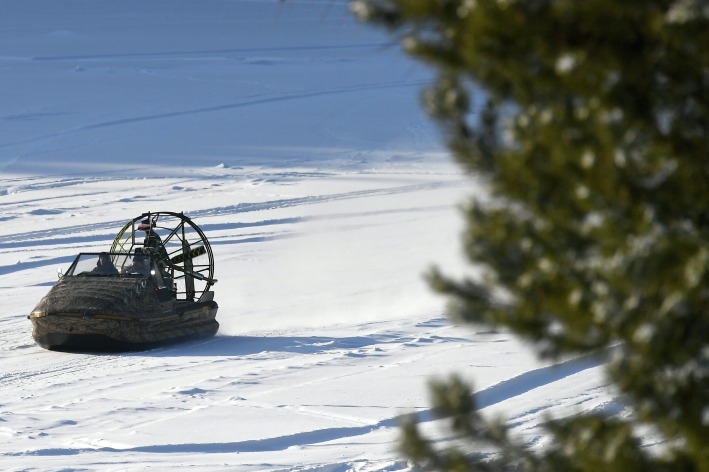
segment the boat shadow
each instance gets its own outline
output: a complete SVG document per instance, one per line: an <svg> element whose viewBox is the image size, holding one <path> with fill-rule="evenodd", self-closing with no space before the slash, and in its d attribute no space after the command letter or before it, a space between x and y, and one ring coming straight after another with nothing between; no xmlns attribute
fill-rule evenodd
<svg viewBox="0 0 709 472"><path fill-rule="evenodd" d="M379 345L386 341L372 337L365 336L345 337L313 336L245 336L217 335L209 339L189 341L167 346L159 347L146 351L131 353L137 356L160 357L239 357L271 352L281 352L303 354L309 354L325 352L332 350L355 350L369 346Z"/></svg>

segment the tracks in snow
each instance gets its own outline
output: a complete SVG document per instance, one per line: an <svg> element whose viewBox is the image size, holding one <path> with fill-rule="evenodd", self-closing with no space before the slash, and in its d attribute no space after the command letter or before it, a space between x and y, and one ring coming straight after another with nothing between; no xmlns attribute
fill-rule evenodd
<svg viewBox="0 0 709 472"><path fill-rule="evenodd" d="M12 390L15 402L1 406L12 413L1 425L23 438L28 430L15 426L34 422L31 412L52 409L59 412L52 424L33 424L49 432L33 441L16 441L17 446L0 446L0 456L72 456L91 461L120 452L125 463L144 463L144 455L240 454L280 452L296 448L330 448L361 441L383 441L391 446L405 406L400 400L412 394L410 378L396 398L377 396L377 387L386 382L396 383L398 374L411 371L403 366L416 362L427 375L439 374L450 358L477 356L494 346L505 347L500 352L508 352L509 335L490 333L462 337L463 332L440 317L420 321L414 328L392 322L370 323L359 327L360 336L318 335L302 331L288 335L222 336L197 343L122 356L59 355L52 364L36 363L36 352L26 370L2 376L3 388ZM522 397L537 389L563 390L553 386L601 366L598 360L581 358L518 373L477 392L480 409ZM151 431L155 423L185 424L194 413L215 411L213 428L224 430L221 439L194 440L199 434L183 436L192 440L164 443L152 435L133 437L131 431ZM284 421L281 435L257 431L241 432L230 427L231 421L228 416L263 415L265 421ZM77 438L74 425L81 424L93 431L97 423L105 433L86 444ZM414 395L420 422L434 421L431 409L426 405L421 391ZM111 399L120 404L120 419L106 403ZM179 374L185 360L200 367ZM289 428L288 423L314 425L309 429ZM92 384L91 392L83 389L89 379ZM350 393L339 390L349 385ZM400 388L389 384L388 390ZM59 405L53 397L64 400Z"/></svg>
<svg viewBox="0 0 709 472"><path fill-rule="evenodd" d="M265 219L258 222L209 223L209 218L236 217L240 214L321 204L354 199L364 199L408 193L423 192L466 186L470 183L463 180L426 181L425 183L316 195L312 195L257 202L245 202L189 212L189 216L199 222L201 228L208 233L215 231L234 231L249 227L264 227L298 223L314 219L331 219L335 216L320 216ZM106 241L111 241L117 231L125 224L125 220L113 220L86 224L57 226L53 228L2 234L0 238L0 250L9 255L14 252L22 253L27 251L45 253L51 248L59 246L80 248ZM31 262L24 261L22 264L0 265L0 275L12 273L18 271L66 262L65 258L41 258ZM71 178L50 182L41 182L28 186L28 190L44 190L85 183L80 179ZM26 199L20 203L6 206L5 218L13 218L13 213L19 214L28 203L41 203L45 199ZM46 214L58 219L63 217L63 210L43 210Z"/></svg>

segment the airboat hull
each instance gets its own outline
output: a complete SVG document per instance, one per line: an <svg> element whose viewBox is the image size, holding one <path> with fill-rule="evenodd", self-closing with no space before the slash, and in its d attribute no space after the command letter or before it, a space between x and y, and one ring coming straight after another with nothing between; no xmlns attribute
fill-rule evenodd
<svg viewBox="0 0 709 472"><path fill-rule="evenodd" d="M211 299L204 301L178 301L168 298L161 302L160 291L153 286L150 279L107 277L71 277L61 279L38 304L29 317L33 325L33 338L43 348L60 351L121 351L140 350L214 335L220 328L216 319L218 304Z"/></svg>
<svg viewBox="0 0 709 472"><path fill-rule="evenodd" d="M37 316L30 315L33 325L33 339L45 349L60 351L78 351L107 352L143 350L170 344L212 336L218 332L219 324L216 320L217 304L212 301L181 312L164 316L145 316L137 317L117 315L101 315L85 316L75 313L56 313L51 315Z"/></svg>

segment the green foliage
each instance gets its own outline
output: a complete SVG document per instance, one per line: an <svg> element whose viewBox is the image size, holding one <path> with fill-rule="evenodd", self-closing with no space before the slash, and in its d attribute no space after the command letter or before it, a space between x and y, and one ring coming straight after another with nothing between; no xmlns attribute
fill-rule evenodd
<svg viewBox="0 0 709 472"><path fill-rule="evenodd" d="M453 155L468 171L485 179L490 193L484 197L473 197L465 209L468 223L464 244L468 260L485 270L480 279L452 280L436 270L430 275L431 285L451 298L455 317L467 322L506 327L535 345L541 356L552 357L592 352L617 344L619 353L608 365L609 374L636 413L636 421L653 426L668 439L669 449L659 458L640 448L633 434L636 424L583 415L548 425L556 447L533 454L508 439L503 425L480 418L459 379L433 387L437 411L453 420L452 430L468 439L470 444L439 452L417 431L415 420L404 425L403 452L418 464L446 470L649 470L709 470L709 270L709 66L709 1L695 0L351 0L351 10L364 21L386 27L399 36L406 52L436 68L438 80L423 93L424 107L440 125ZM495 461L481 459L472 452L482 444L493 445L500 453ZM480 96L488 97L484 104L474 102Z"/></svg>

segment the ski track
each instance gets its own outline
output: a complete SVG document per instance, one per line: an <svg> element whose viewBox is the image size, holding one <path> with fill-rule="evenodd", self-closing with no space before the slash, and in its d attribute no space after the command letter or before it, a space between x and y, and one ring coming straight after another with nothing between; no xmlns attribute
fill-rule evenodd
<svg viewBox="0 0 709 472"><path fill-rule="evenodd" d="M24 58L0 58L0 60L22 60L40 62L61 62L68 61L72 64L77 61L103 61L133 59L146 59L167 58L182 61L203 56L212 56L216 54L230 54L240 55L248 53L303 52L345 51L361 49L369 50L386 47L387 43L363 43L361 44L353 44L329 46L303 46L281 47L260 47L205 50L189 50L165 52L153 52L110 54L78 55L39 56ZM307 59L312 62L312 57Z"/></svg>
<svg viewBox="0 0 709 472"><path fill-rule="evenodd" d="M444 206L388 210L376 210L354 214L292 217L268 219L256 222L208 223L210 218L219 217L234 217L241 214L327 203L343 200L372 198L405 193L432 191L469 185L468 181L456 180L455 181L427 182L411 185L354 191L322 195L313 195L260 202L244 202L232 205L193 211L188 213L191 219L199 222L203 231L209 234L219 234L225 232L233 236L227 238L218 236L212 239L212 245L217 246L227 244L268 241L280 238L295 237L293 233L281 233L250 235L235 237L233 232L248 228L275 228L282 225L287 226L307 221L320 220L333 220L393 212L416 212L425 210L448 209ZM72 225L44 230L0 235L0 248L6 255L17 253L19 259L26 259L21 253L46 253L48 249L59 246L65 249L81 249L111 241L115 236L116 228L120 228L125 224L125 220L115 220L92 224ZM73 260L73 255L48 258L0 266L0 276L23 270L66 264ZM26 199L14 206L8 205L5 218L12 218L12 213L21 214L20 209L29 204L38 205L50 199ZM42 184L31 189L50 190L54 188L85 183L71 178L69 182L63 180L54 184ZM61 215L68 210L40 210L29 210L29 214L54 216ZM59 198L50 198L55 206Z"/></svg>
<svg viewBox="0 0 709 472"><path fill-rule="evenodd" d="M30 370L3 374L0 378L7 397L21 400L8 416L2 405L0 426L18 416L29 415L34 411L52 409L70 416L73 410L105 398L129 398L136 391L148 391L163 401L139 408L160 410L157 420L188 414L197 409L225 405L241 408L275 409L288 407L303 414L325 417L343 425L278 436L250 440L215 442L158 443L123 447L92 445L68 447L30 447L0 452L0 456L81 456L85 461L98 454L228 454L284 451L293 447L309 447L331 442L349 440L378 431L395 431L402 415L387 415L375 421L361 417L346 417L318 411L323 405L274 405L260 402L259 398L274 393L256 388L249 392L248 385L259 387L267 379L270 384L278 383L279 377L291 377L301 369L315 369L324 373L313 380L312 374L302 376L311 382L326 383L340 376L358 376L370 371L372 362L381 363L379 368L392 368L387 359L395 359L396 363L417 362L426 355L426 346L444 342L457 349L504 341L505 335L482 334L468 338L450 337L451 326L440 316L417 325L415 336L388 327L386 323L371 323L365 335L354 337L307 336L263 337L219 336L210 340L176 348L166 348L130 355L83 355L39 353L57 358L37 371ZM569 360L517 375L477 392L478 406L482 409L519 397L534 389L550 387L556 382L602 365L597 359L582 358ZM162 387L178 366L173 359L185 356L193 357L196 363L170 392L152 391ZM126 416L124 411L115 411L92 420L106 423L105 430L117 427L141 430L147 423L111 424L112 413ZM73 427L72 421L60 419L41 428L50 437L54 430ZM91 393L82 392L66 405L53 404L50 397L71 398L73 391L81 391L90 381ZM199 371L214 372L214 363L224 363L224 375L205 379ZM419 421L424 423L436 420L430 409L418 408ZM297 389L307 384L287 382L282 389ZM147 368L157 374L151 381L144 381ZM179 404L185 397L190 399L189 406ZM241 397L233 398L233 391L242 391ZM34 396L35 391L47 392L42 396ZM120 379L113 376L113 371L121 372ZM146 411L141 411L137 418L143 418ZM381 411L389 414L392 409L386 408Z"/></svg>
<svg viewBox="0 0 709 472"><path fill-rule="evenodd" d="M23 140L4 143L0 143L0 149L9 149L19 146L24 146L54 141L69 136L100 129L175 118L227 111L267 104L298 100L305 100L319 97L394 89L421 87L427 84L425 80L403 81L348 86L297 92L290 92L273 95L267 94L260 96L250 97L234 102L205 107L182 110L175 110L145 115L139 115L92 123ZM56 151L56 147L51 150L43 151L33 151L20 157L26 158L32 155L40 155Z"/></svg>

